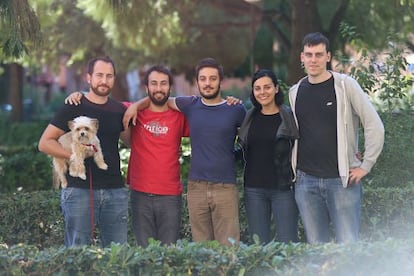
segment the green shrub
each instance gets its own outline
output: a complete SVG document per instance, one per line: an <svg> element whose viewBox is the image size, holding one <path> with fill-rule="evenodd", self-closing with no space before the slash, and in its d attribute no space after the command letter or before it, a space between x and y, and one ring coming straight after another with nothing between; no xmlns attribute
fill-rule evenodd
<svg viewBox="0 0 414 276"><path fill-rule="evenodd" d="M372 243L360 242L352 244L325 244L321 245L269 243L265 247L257 244L249 245L241 244L229 247L220 245L215 241L195 243L180 240L176 245L166 246L161 246L156 242L151 242L147 248L133 247L126 245L113 245L107 248L89 247L66 248L60 247L39 251L36 247L21 245L13 246L9 248L0 246L0 271L6 275L183 275L339 275L410 275L414 269L414 239L402 240L389 239Z"/></svg>
<svg viewBox="0 0 414 276"><path fill-rule="evenodd" d="M63 220L60 208L60 197L58 191L31 192L33 193L20 192L12 194L1 194L0 199L0 239L7 244L15 244L22 243L36 246L42 248L55 246L63 243Z"/></svg>
<svg viewBox="0 0 414 276"><path fill-rule="evenodd" d="M9 245L22 243L36 246L40 248L45 248L62 245L64 228L60 207L60 191L48 191L30 192L20 192L9 194L0 194L0 241ZM396 238L410 238L413 230L414 214L414 188L386 188L376 189L368 188L365 190L362 213L361 239L367 241L376 241L391 237ZM188 211L184 193L183 198L181 239L191 241L191 233L188 218ZM243 200L241 200L240 217L241 241L248 244L252 243L248 235L246 218L244 209ZM129 223L128 243L134 246L135 240ZM304 241L303 229L300 227L301 240Z"/></svg>
<svg viewBox="0 0 414 276"><path fill-rule="evenodd" d="M48 123L44 121L39 121L16 123L11 123L4 119L0 118L0 146L24 146L31 145L37 143L43 131Z"/></svg>
<svg viewBox="0 0 414 276"><path fill-rule="evenodd" d="M37 148L38 141L47 123L43 122L17 123L10 123L0 118L0 193L13 192L19 190L29 191L50 189L52 185L52 176L51 159L44 154L39 152Z"/></svg>
<svg viewBox="0 0 414 276"><path fill-rule="evenodd" d="M385 127L385 141L383 150L371 172L365 179L366 186L369 186L373 188L380 187L413 187L414 174L411 167L414 162L414 143L412 139L412 135L414 132L414 115L410 113L402 113L400 114L396 114L391 117L385 115L381 116Z"/></svg>
<svg viewBox="0 0 414 276"><path fill-rule="evenodd" d="M369 240L381 240L389 237L400 238L408 238L412 236L414 221L414 188L413 186L405 188L381 188L367 187L365 190L362 211L362 221L361 232L364 239Z"/></svg>
<svg viewBox="0 0 414 276"><path fill-rule="evenodd" d="M39 152L37 148L37 144L33 144L28 146L19 146L0 149L0 193L7 193L19 190L29 191L44 190L49 190L52 186L52 173L51 158L44 154Z"/></svg>

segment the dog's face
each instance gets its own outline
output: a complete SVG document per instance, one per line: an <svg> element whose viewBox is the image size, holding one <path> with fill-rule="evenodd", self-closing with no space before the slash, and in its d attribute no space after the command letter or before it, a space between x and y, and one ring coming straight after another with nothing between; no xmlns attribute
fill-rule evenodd
<svg viewBox="0 0 414 276"><path fill-rule="evenodd" d="M98 120L84 116L81 116L77 117L73 120L68 122L68 125L72 133L72 139L73 141L77 141L81 143L88 143L91 139L97 135L98 125Z"/></svg>

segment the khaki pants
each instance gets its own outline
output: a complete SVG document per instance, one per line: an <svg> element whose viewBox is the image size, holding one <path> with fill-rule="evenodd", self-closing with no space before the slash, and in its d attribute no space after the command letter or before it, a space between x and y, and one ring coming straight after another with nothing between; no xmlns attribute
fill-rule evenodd
<svg viewBox="0 0 414 276"><path fill-rule="evenodd" d="M230 238L238 243L240 239L239 216L239 197L237 188L235 184L214 183L205 181L194 181L190 180L188 184L187 201L188 201L189 217L191 228L193 241L216 240L222 244L227 245L231 245Z"/></svg>

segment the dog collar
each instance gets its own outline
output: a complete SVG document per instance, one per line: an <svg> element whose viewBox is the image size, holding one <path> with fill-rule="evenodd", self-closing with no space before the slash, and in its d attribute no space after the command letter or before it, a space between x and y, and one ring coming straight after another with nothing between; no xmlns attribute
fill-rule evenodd
<svg viewBox="0 0 414 276"><path fill-rule="evenodd" d="M96 152L98 151L97 147L93 144L81 144L88 147L92 147L95 153Z"/></svg>

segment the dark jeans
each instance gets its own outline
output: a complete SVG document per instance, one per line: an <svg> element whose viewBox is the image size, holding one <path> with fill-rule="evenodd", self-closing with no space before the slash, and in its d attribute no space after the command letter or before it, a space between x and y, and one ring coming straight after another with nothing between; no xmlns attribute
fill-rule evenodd
<svg viewBox="0 0 414 276"><path fill-rule="evenodd" d="M149 194L135 191L131 191L131 203L132 225L134 234L138 245L147 246L149 237L150 238L161 241L162 244L170 244L176 242L179 238L181 223L181 215L182 199L181 195L175 196Z"/></svg>
<svg viewBox="0 0 414 276"><path fill-rule="evenodd" d="M271 232L271 216L273 213L273 218L276 228L276 240L283 242L298 242L298 209L295 200L293 190L283 191L270 189L254 188L245 187L244 192L245 203L249 232L252 237L255 233L259 238L261 243L267 243L275 239Z"/></svg>

